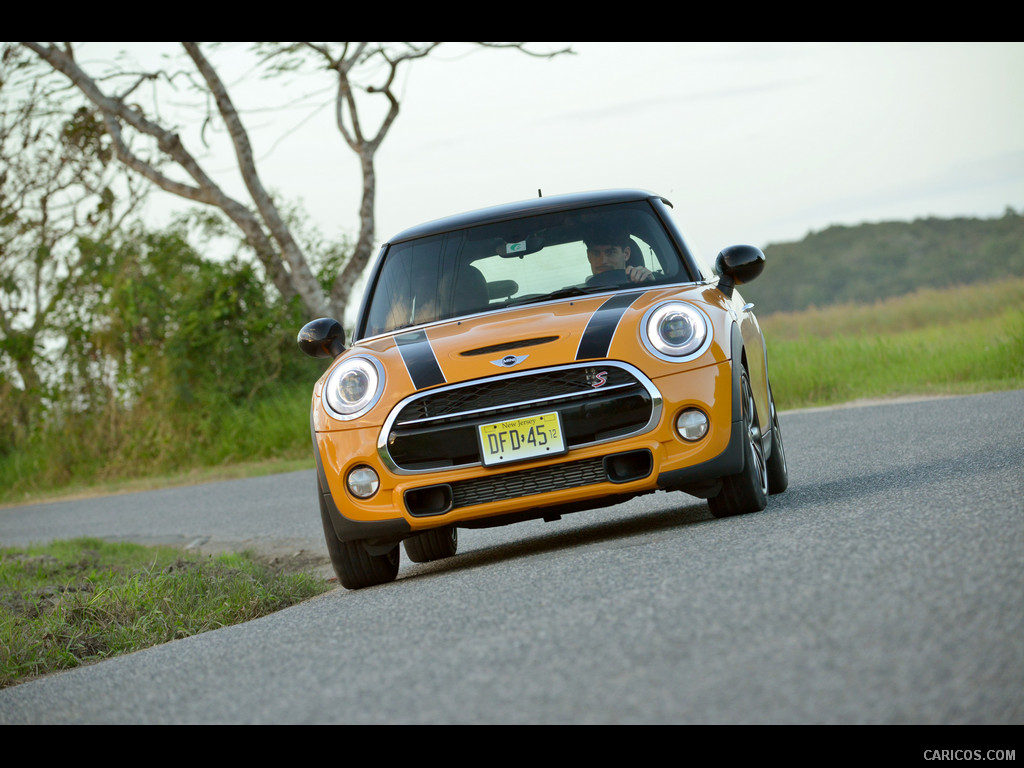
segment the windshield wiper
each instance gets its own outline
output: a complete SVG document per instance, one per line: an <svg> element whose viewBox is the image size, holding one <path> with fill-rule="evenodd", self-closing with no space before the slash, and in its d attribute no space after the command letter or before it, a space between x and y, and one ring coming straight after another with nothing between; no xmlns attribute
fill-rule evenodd
<svg viewBox="0 0 1024 768"><path fill-rule="evenodd" d="M545 294L536 294L524 297L520 299L513 299L508 302L508 306L517 305L523 305L576 296L584 295L603 290L607 290L607 286L596 288L590 288L578 286L570 286Z"/></svg>

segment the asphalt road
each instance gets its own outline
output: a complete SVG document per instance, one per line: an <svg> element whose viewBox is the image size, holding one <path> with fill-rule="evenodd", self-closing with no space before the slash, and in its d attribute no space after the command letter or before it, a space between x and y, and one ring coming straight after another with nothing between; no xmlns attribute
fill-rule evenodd
<svg viewBox="0 0 1024 768"><path fill-rule="evenodd" d="M1021 724L1024 717L1024 391L957 398L786 413L781 416L791 474L791 490L771 499L765 513L714 521L701 500L661 492L611 508L486 531L460 531L460 555L428 566L404 563L396 583L352 593L341 588L275 615L0 691L0 723L825 723ZM9 545L84 534L225 548L322 549L312 473L301 473L84 501L0 510L0 542Z"/></svg>

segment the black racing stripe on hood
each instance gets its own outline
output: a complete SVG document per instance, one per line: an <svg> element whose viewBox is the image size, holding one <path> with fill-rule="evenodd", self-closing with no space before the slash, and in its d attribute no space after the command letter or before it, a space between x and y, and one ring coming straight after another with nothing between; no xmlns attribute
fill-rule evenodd
<svg viewBox="0 0 1024 768"><path fill-rule="evenodd" d="M615 294L601 305L590 319L580 341L576 356L577 360L607 357L611 342L618 325L627 308L631 305L643 294L639 293Z"/></svg>
<svg viewBox="0 0 1024 768"><path fill-rule="evenodd" d="M417 390L445 383L446 381L424 330L420 330L399 335L394 338L414 385Z"/></svg>

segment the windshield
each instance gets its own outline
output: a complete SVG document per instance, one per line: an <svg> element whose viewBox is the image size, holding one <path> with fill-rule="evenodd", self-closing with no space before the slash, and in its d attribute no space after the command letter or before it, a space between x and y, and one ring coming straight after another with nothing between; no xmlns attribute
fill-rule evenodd
<svg viewBox="0 0 1024 768"><path fill-rule="evenodd" d="M488 224L404 242L390 247L373 289L362 336L370 336L420 324L571 295L691 280L674 245L648 203L636 202L553 213Z"/></svg>

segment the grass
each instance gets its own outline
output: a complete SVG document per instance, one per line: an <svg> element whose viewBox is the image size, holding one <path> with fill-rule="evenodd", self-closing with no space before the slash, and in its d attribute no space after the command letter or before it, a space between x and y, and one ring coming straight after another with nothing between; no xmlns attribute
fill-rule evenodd
<svg viewBox="0 0 1024 768"><path fill-rule="evenodd" d="M173 548L151 548L129 543L112 543L94 539L80 539L24 549L0 549L0 688L44 675L263 616L329 590L327 582L305 573L278 574L259 564L248 554L226 554L214 557L185 554Z"/></svg>
<svg viewBox="0 0 1024 768"><path fill-rule="evenodd" d="M105 494L258 475L313 467L308 417L312 382L274 389L258 402L225 403L216 409L215 419L205 410L170 415L141 408L137 414L116 414L122 421L115 427L104 429L105 420L85 418L73 424L47 423L28 439L6 451L0 446L0 506L96 495L96 489ZM0 441L5 437L0 423Z"/></svg>
<svg viewBox="0 0 1024 768"><path fill-rule="evenodd" d="M766 334L772 339L795 339L811 336L821 337L854 336L865 334L888 335L911 331L959 324L967 319L987 318L1007 310L1024 311L1024 277L1004 279L997 283L974 284L945 289L922 289L916 292L868 304L843 304L794 312L777 312L762 318Z"/></svg>
<svg viewBox="0 0 1024 768"><path fill-rule="evenodd" d="M1024 388L1024 278L991 285L977 285L945 290L927 290L869 305L849 305L770 315L760 320L768 343L773 388L779 409L829 405L865 398L880 398L907 395L947 395Z"/></svg>

